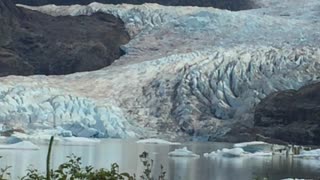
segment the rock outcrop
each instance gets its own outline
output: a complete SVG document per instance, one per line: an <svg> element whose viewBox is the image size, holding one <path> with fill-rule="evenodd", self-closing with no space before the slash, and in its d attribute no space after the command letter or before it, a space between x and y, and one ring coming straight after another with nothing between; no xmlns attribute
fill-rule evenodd
<svg viewBox="0 0 320 180"><path fill-rule="evenodd" d="M297 144L307 144L320 145L320 82L302 87L298 90L291 90L276 92L271 94L264 99L256 106L254 118L254 126L261 129L261 132L266 136Z"/></svg>
<svg viewBox="0 0 320 180"><path fill-rule="evenodd" d="M123 21L108 14L96 13L90 16L86 16L72 17L68 16L64 17L54 17L15 6L11 0L1 0L0 5L0 76L13 75L30 75L35 74L58 75L84 71L97 70L109 65L123 54L119 47L129 41L129 36L124 27Z"/></svg>

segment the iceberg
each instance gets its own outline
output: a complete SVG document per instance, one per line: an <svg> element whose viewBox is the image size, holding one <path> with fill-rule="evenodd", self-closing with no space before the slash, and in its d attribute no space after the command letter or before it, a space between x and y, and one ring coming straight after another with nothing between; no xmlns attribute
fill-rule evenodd
<svg viewBox="0 0 320 180"><path fill-rule="evenodd" d="M89 138L77 137L63 137L65 138L60 138L58 139L59 143L59 144L70 145L89 145L96 144L102 142L98 139Z"/></svg>
<svg viewBox="0 0 320 180"><path fill-rule="evenodd" d="M257 151L253 153L246 151L242 148L236 147L238 148L234 148L228 149L229 148L224 148L221 150L214 151L210 153L204 153L204 157L210 158L221 157L255 157L268 156L272 156L272 152Z"/></svg>
<svg viewBox="0 0 320 180"><path fill-rule="evenodd" d="M253 142L248 142L238 143L234 144L234 148L235 147L241 148L251 146L264 145L268 144L268 143L261 141L251 141Z"/></svg>
<svg viewBox="0 0 320 180"><path fill-rule="evenodd" d="M271 152L254 152L256 153L252 153L248 154L248 156L253 157L260 157L267 156L271 156L274 154Z"/></svg>
<svg viewBox="0 0 320 180"><path fill-rule="evenodd" d="M312 150L303 150L299 153L301 154L295 155L294 156L294 157L301 158L320 158L320 149L316 149Z"/></svg>
<svg viewBox="0 0 320 180"><path fill-rule="evenodd" d="M199 158L200 156L196 154L191 151L188 150L187 147L184 147L180 149L176 149L173 151L168 153L169 156L174 157L192 157Z"/></svg>
<svg viewBox="0 0 320 180"><path fill-rule="evenodd" d="M234 144L233 147L238 148L242 148L244 151L252 153L265 152L271 152L275 154L284 155L287 151L290 155L290 152L291 154L290 147L282 145L272 144L267 143L262 141L251 141L253 142L248 142L238 143Z"/></svg>
<svg viewBox="0 0 320 180"><path fill-rule="evenodd" d="M148 144L159 144L174 145L179 145L182 143L176 142L172 142L160 139L155 138L152 138L148 139L139 140L135 143Z"/></svg>
<svg viewBox="0 0 320 180"><path fill-rule="evenodd" d="M270 151L272 147L272 145L261 141L255 141L251 142L246 142L234 144L234 146L232 147L238 148L242 148L244 151L253 153L261 151L266 151L266 150Z"/></svg>
<svg viewBox="0 0 320 180"><path fill-rule="evenodd" d="M230 149L224 148L221 150L214 151L208 154L207 152L206 154L205 152L204 157L239 157L243 156L249 153L245 152L242 148L234 148Z"/></svg>
<svg viewBox="0 0 320 180"><path fill-rule="evenodd" d="M10 137L4 139L7 144L12 144L23 140L32 141L43 144L44 143L48 143L51 137L52 136L56 137L54 139L58 144L69 145L90 145L101 142L100 141L100 140L95 138L77 137L73 136L67 137L61 136L61 134L56 133L56 130L38 130L40 131L36 131L32 134L27 134L16 132Z"/></svg>

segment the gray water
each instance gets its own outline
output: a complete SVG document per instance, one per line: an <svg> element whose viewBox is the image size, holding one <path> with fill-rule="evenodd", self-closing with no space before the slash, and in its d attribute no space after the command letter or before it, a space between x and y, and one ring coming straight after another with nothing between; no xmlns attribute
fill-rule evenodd
<svg viewBox="0 0 320 180"><path fill-rule="evenodd" d="M188 143L181 145L163 145L137 144L133 141L115 140L104 140L96 145L84 146L69 146L56 144L53 148L52 166L56 167L67 160L66 156L73 154L82 157L82 161L84 165L91 165L97 168L109 168L113 162L120 164L120 171L125 171L139 175L143 168L138 156L144 151L149 152L150 156L154 161L154 169L155 175L159 173L160 165L163 165L167 174L166 179L171 180L251 180L258 176L276 180L289 177L300 178L311 178L318 179L320 176L320 160L314 159L294 159L277 156L273 157L237 158L225 158L209 159L202 157L203 153L208 152L226 147L231 147L231 144L223 143ZM8 165L12 166L11 171L13 179L24 174L26 169L30 167L30 164L44 172L47 149L47 144L41 144L40 149L36 151L18 150L0 150L0 156L4 156L0 161L0 168ZM202 156L199 158L173 158L166 155L172 150L186 146L190 150Z"/></svg>

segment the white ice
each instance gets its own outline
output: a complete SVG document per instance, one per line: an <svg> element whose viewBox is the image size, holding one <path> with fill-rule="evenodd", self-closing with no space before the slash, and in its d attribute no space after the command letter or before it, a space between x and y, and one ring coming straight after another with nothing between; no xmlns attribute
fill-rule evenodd
<svg viewBox="0 0 320 180"><path fill-rule="evenodd" d="M272 152L262 152L264 151L251 153L249 152L243 150L245 149L239 148L235 148L227 149L229 148L224 148L221 150L214 151L210 153L204 153L204 157L209 157L213 158L218 157L251 157L268 156L272 156Z"/></svg>
<svg viewBox="0 0 320 180"><path fill-rule="evenodd" d="M294 157L305 158L319 158L320 156L320 149L316 149L312 150L308 150L310 151L304 150L302 152L301 151L299 155L294 155Z"/></svg>
<svg viewBox="0 0 320 180"><path fill-rule="evenodd" d="M75 136L68 137L56 136L53 132L56 132L53 130L51 131L49 130L45 131L38 131L37 133L30 135L22 133L16 132L10 137L24 140L28 140L33 141L39 143L47 143L50 139L52 135L55 135L54 138L55 142L58 142L59 144L70 145L90 145L95 144L100 142L101 140L95 138L77 137L73 137Z"/></svg>
<svg viewBox="0 0 320 180"><path fill-rule="evenodd" d="M76 137L66 137L64 138L60 138L60 140L59 138L60 144L73 145L90 145L95 144L101 142L99 139L90 138Z"/></svg>
<svg viewBox="0 0 320 180"><path fill-rule="evenodd" d="M268 144L266 142L258 141L251 141L253 142L249 142L237 143L233 145L235 148L241 148L249 146L264 145Z"/></svg>
<svg viewBox="0 0 320 180"><path fill-rule="evenodd" d="M187 147L184 147L180 149L176 149L173 151L168 153L169 156L176 157L194 157L199 158L200 156L196 154L191 151L188 150Z"/></svg>
<svg viewBox="0 0 320 180"><path fill-rule="evenodd" d="M153 138L148 139L138 140L137 143L146 144L159 144L174 145L179 145L182 143L176 142L172 142L161 139Z"/></svg>

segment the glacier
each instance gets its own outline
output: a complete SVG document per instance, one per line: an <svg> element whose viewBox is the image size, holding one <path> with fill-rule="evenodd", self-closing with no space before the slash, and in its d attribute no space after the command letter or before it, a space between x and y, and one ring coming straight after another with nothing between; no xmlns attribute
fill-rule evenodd
<svg viewBox="0 0 320 180"><path fill-rule="evenodd" d="M11 127L25 130L28 133L35 133L37 129L49 129L54 127L61 130L58 132L52 133L46 132L53 135L56 134L64 136L91 137L105 137L118 138L135 137L136 133L130 130L130 124L122 119L121 118L121 111L111 106L100 106L88 99L64 94L57 89L43 88L36 88L19 86L9 87L2 86L0 90L0 106L2 107L0 111L0 123L3 125L2 130ZM66 135L68 130L70 135Z"/></svg>
<svg viewBox="0 0 320 180"><path fill-rule="evenodd" d="M113 5L94 3L87 5L60 6L50 5L35 7L22 5L18 6L38 11L55 16L67 16L90 15L96 12L110 13L123 20L132 40L121 48L127 53L110 66L100 70L61 76L11 76L0 78L0 123L12 128L21 128L30 134L36 129L47 129L59 127L71 132L73 136L84 137L115 137L119 138L142 137L162 137L170 139L201 137L213 140L223 136L232 129L234 124L239 123L252 127L254 107L264 98L273 92L289 89L297 89L307 84L320 81L320 51L319 47L320 33L319 11L315 8L320 6L320 1L310 0L303 3L297 0L279 2L272 0L257 0L263 8L235 12L203 7L173 7L154 4L132 5L127 4Z"/></svg>

